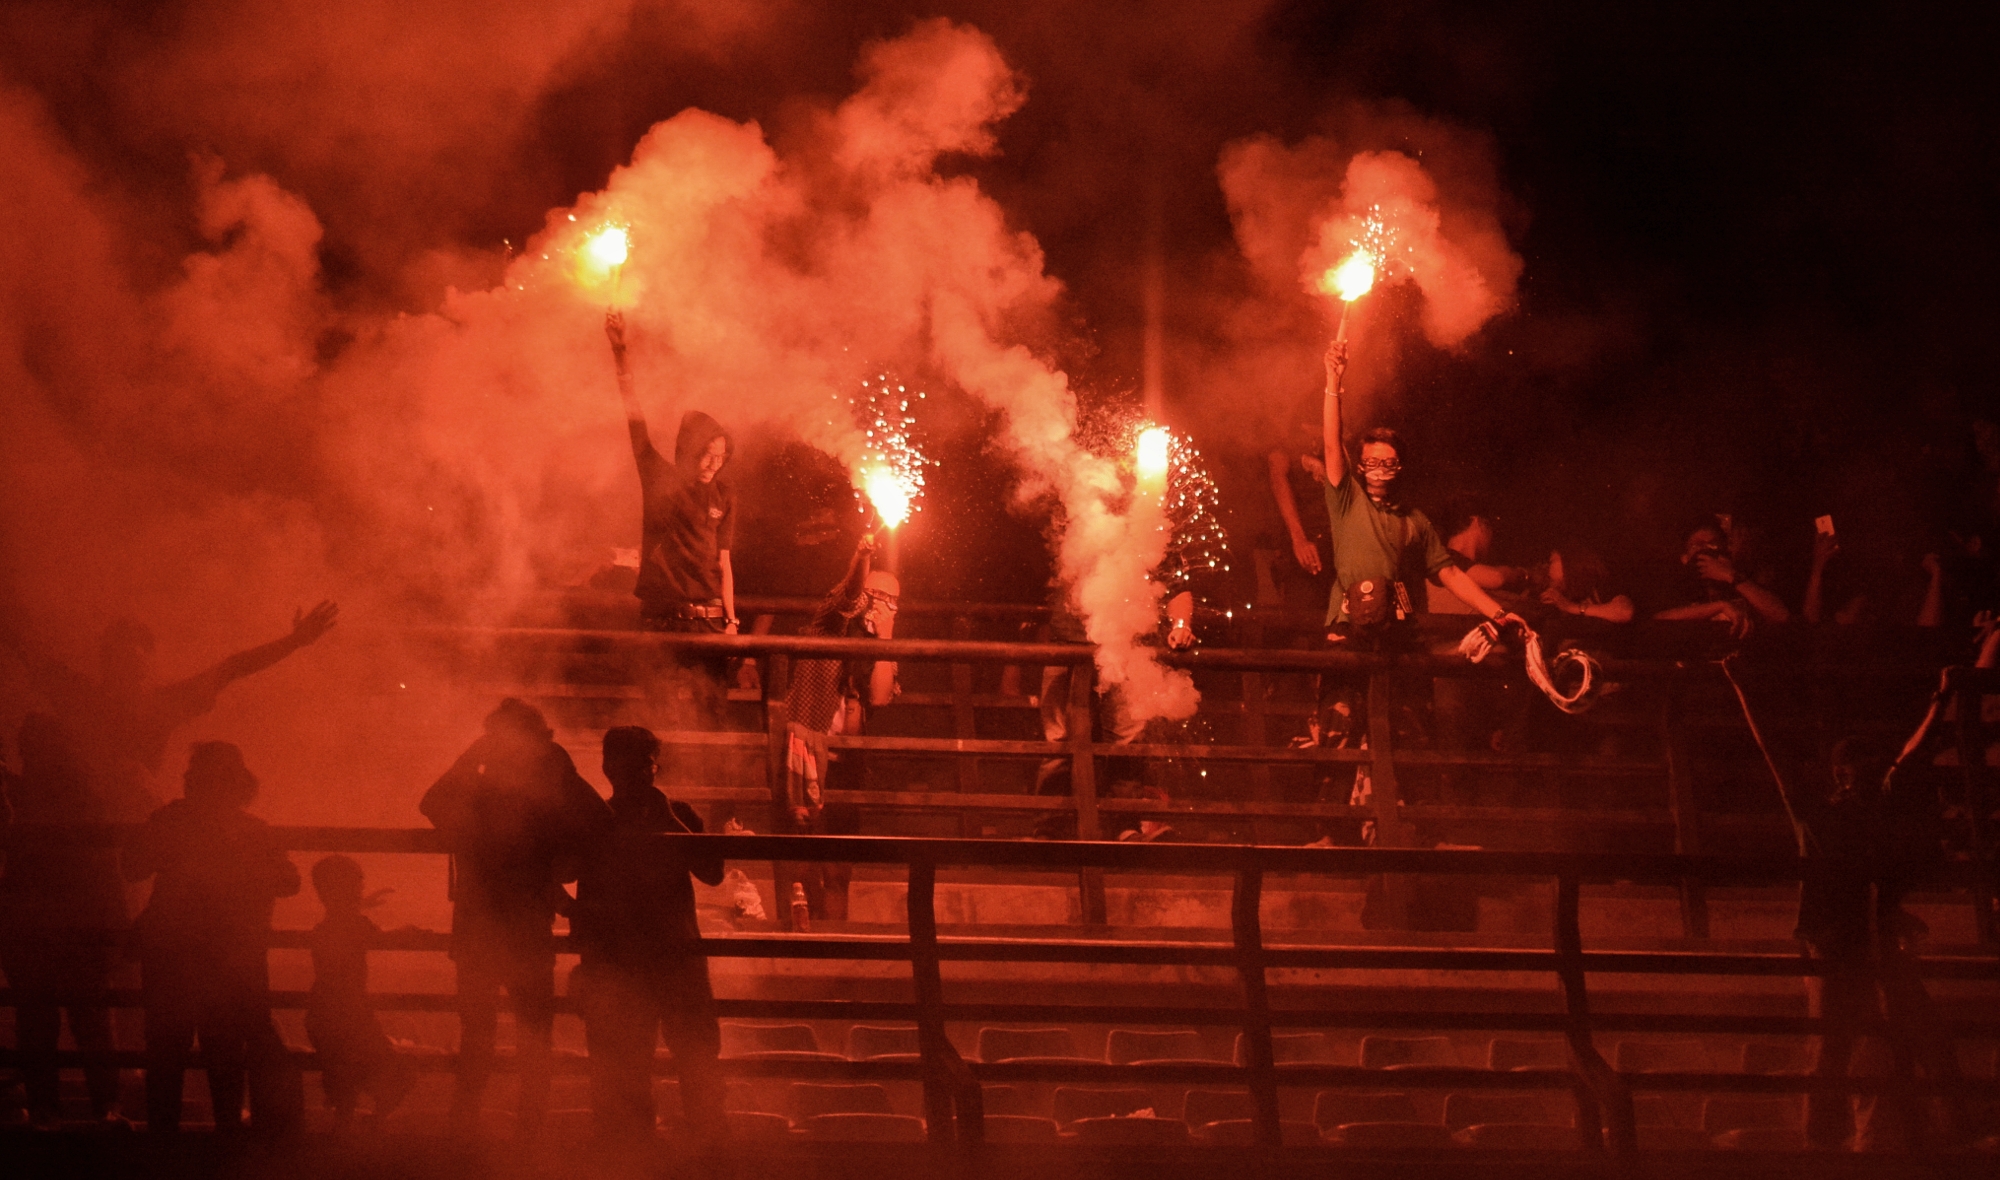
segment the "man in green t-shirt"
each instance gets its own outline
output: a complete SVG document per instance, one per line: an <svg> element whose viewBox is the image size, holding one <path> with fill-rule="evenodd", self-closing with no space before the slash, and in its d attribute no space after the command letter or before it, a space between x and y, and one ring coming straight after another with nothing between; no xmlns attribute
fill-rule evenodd
<svg viewBox="0 0 2000 1180"><path fill-rule="evenodd" d="M1353 651L1396 648L1406 629L1398 625L1413 615L1426 578L1434 578L1485 619L1518 622L1457 564L1425 514L1401 504L1395 492L1401 469L1401 440L1392 429L1376 428L1361 435L1356 460L1350 465L1343 443L1342 389L1346 358L1344 344L1336 342L1325 353L1327 380L1322 419L1326 461L1323 484L1330 521L1334 581L1326 619L1329 640ZM1360 711L1365 695L1358 683L1330 676L1323 681L1319 722L1321 744L1353 746L1366 728Z"/></svg>

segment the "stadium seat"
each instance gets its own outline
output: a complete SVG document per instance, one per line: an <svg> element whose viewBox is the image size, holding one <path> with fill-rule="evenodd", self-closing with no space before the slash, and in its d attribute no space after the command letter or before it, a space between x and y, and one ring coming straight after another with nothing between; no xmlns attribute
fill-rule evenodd
<svg viewBox="0 0 2000 1180"><path fill-rule="evenodd" d="M1066 1130L1078 1143L1093 1145L1139 1146L1173 1146L1186 1144L1190 1139L1186 1124L1181 1121L1151 1117L1110 1117L1084 1117L1068 1124Z"/></svg>
<svg viewBox="0 0 2000 1180"><path fill-rule="evenodd" d="M1397 1092L1320 1091L1315 1099L1314 1124L1331 1140L1339 1126L1362 1123L1422 1123L1410 1094Z"/></svg>
<svg viewBox="0 0 2000 1180"><path fill-rule="evenodd" d="M893 1112L887 1088L878 1084L833 1084L793 1083L790 1088L792 1117L796 1120L805 1120L822 1114L843 1113L865 1113L888 1114Z"/></svg>
<svg viewBox="0 0 2000 1180"><path fill-rule="evenodd" d="M1449 1130L1441 1124L1414 1122L1360 1122L1338 1125L1326 1133L1327 1141L1351 1147L1386 1148L1430 1148L1451 1147L1456 1144Z"/></svg>
<svg viewBox="0 0 2000 1180"><path fill-rule="evenodd" d="M1448 1094L1445 1106L1445 1123L1459 1143L1484 1148L1520 1150L1566 1150L1583 1146L1576 1135L1574 1101L1569 1095L1543 1091L1485 1091Z"/></svg>
<svg viewBox="0 0 2000 1180"><path fill-rule="evenodd" d="M1196 1141L1206 1144L1221 1146L1253 1146L1257 1141L1254 1122L1248 1119L1233 1119L1213 1122L1192 1128L1192 1134ZM1281 1144L1285 1146L1315 1146L1324 1142L1318 1127L1312 1123L1288 1120L1280 1123Z"/></svg>
<svg viewBox="0 0 2000 1180"><path fill-rule="evenodd" d="M1585 1145L1574 1126L1542 1125L1518 1123L1480 1123L1453 1132L1454 1139L1462 1145L1487 1150L1540 1151L1580 1150Z"/></svg>
<svg viewBox="0 0 2000 1180"><path fill-rule="evenodd" d="M1648 1151L1671 1151L1707 1149L1714 1145L1697 1124L1698 1116L1685 1100L1688 1096L1676 1094L1636 1094L1633 1098L1637 1142L1640 1149Z"/></svg>
<svg viewBox="0 0 2000 1180"><path fill-rule="evenodd" d="M1069 1087L1058 1087L1054 1093L1053 1110L1055 1121L1066 1126L1081 1119L1131 1116L1137 1111L1154 1109L1154 1099L1149 1091L1142 1089L1104 1089Z"/></svg>
<svg viewBox="0 0 2000 1180"><path fill-rule="evenodd" d="M1363 1068L1390 1069L1414 1067L1456 1067L1461 1063L1449 1039L1444 1037L1405 1038L1372 1035L1363 1037L1360 1047L1360 1063Z"/></svg>
<svg viewBox="0 0 2000 1180"><path fill-rule="evenodd" d="M1803 1131L1803 1097L1796 1095L1733 1095L1712 1097L1704 1103L1702 1129L1718 1147L1752 1150L1797 1151L1806 1147Z"/></svg>
<svg viewBox="0 0 2000 1180"><path fill-rule="evenodd" d="M1444 1123L1454 1131L1480 1124L1508 1123L1547 1126L1573 1127L1575 1122L1574 1101L1569 1095L1545 1091L1492 1091L1454 1092L1446 1097Z"/></svg>
<svg viewBox="0 0 2000 1180"><path fill-rule="evenodd" d="M809 1139L872 1142L912 1142L925 1140L926 1127L923 1119L912 1116L883 1113L844 1112L820 1114L803 1120L799 1128Z"/></svg>
<svg viewBox="0 0 2000 1180"><path fill-rule="evenodd" d="M920 1056L918 1032L915 1026L899 1026L891 1027L856 1025L849 1029L847 1040L847 1057L852 1060L868 1060L888 1058L915 1058Z"/></svg>
<svg viewBox="0 0 2000 1180"><path fill-rule="evenodd" d="M808 1025L754 1025L726 1022L720 1025L722 1056L728 1058L769 1059L820 1059L845 1060L838 1055L820 1052L814 1030Z"/></svg>
<svg viewBox="0 0 2000 1180"><path fill-rule="evenodd" d="M783 1115L766 1112L733 1110L726 1113L726 1117L731 1137L741 1140L764 1140L792 1138L792 1124Z"/></svg>
<svg viewBox="0 0 2000 1180"><path fill-rule="evenodd" d="M1622 1041L1616 1047L1613 1060L1615 1070L1627 1073L1659 1073L1707 1072L1711 1066L1707 1046L1697 1041Z"/></svg>
<svg viewBox="0 0 2000 1180"><path fill-rule="evenodd" d="M1110 1032L1107 1041L1106 1060L1112 1064L1130 1064L1144 1062L1200 1062L1213 1061L1199 1033L1191 1030L1161 1032L1115 1029Z"/></svg>
<svg viewBox="0 0 2000 1180"><path fill-rule="evenodd" d="M1488 1045L1487 1068L1498 1071L1509 1071L1521 1069L1568 1069L1571 1065L1569 1047L1563 1040L1495 1038Z"/></svg>
<svg viewBox="0 0 2000 1180"><path fill-rule="evenodd" d="M1026 1092L1014 1086L986 1084L982 1086L982 1096L983 1108L986 1115L1030 1116L1037 1115Z"/></svg>
<svg viewBox="0 0 2000 1180"><path fill-rule="evenodd" d="M1272 1034L1273 1059L1275 1064L1336 1063L1333 1047L1325 1033L1319 1032ZM1234 1063L1243 1066L1248 1062L1246 1037L1240 1033L1235 1040Z"/></svg>
<svg viewBox="0 0 2000 1180"><path fill-rule="evenodd" d="M988 1113L984 1121L985 1140L994 1143L1053 1143L1060 1139L1060 1128L1053 1119L1014 1114L998 1114Z"/></svg>
<svg viewBox="0 0 2000 1180"><path fill-rule="evenodd" d="M1254 1104L1250 1094L1242 1091L1189 1090L1183 1104L1184 1120L1191 1130L1219 1121L1246 1120L1254 1118Z"/></svg>
<svg viewBox="0 0 2000 1180"><path fill-rule="evenodd" d="M1811 1053L1808 1043L1760 1042L1753 1041L1742 1045L1741 1060L1742 1073L1757 1075L1805 1075L1811 1066Z"/></svg>
<svg viewBox="0 0 2000 1180"><path fill-rule="evenodd" d="M1090 1060L1078 1058L1075 1053L1073 1037L1067 1028L1013 1029L987 1027L979 1031L977 1041L977 1059L986 1063L1023 1059Z"/></svg>

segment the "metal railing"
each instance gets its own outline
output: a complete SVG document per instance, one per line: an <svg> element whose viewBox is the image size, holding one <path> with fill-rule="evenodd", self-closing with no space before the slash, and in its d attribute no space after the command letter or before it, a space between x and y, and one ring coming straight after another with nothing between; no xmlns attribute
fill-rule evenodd
<svg viewBox="0 0 2000 1180"><path fill-rule="evenodd" d="M1741 743L1748 734L1714 662L1700 659L1606 659L1603 675L1620 686L1597 719L1560 718L1559 725L1618 728L1637 750L1619 754L1447 750L1400 743L1392 716L1397 702L1428 691L1430 678L1497 682L1507 673L1453 656L1255 648L1207 648L1161 655L1164 662L1205 678L1237 678L1234 697L1204 700L1204 716L1228 716L1239 738L1205 743L1109 742L1093 736L1098 702L1088 646L944 639L871 640L764 634L724 636L542 628L437 633L442 639L475 634L520 662L609 661L630 678L674 652L722 653L754 664L757 688L732 694L762 710L758 729L674 730L660 735L669 747L761 755L762 771L739 765L734 785L702 784L681 792L696 802L760 803L781 797L790 668L798 659L887 659L949 668L949 691L905 694L908 708L949 708L948 736L868 733L832 736L828 748L879 756L951 759L956 791L831 790L827 799L887 811L956 814L961 832L977 829L970 816L1071 812L1078 839L1102 839L1111 816L1244 825L1271 822L1373 824L1376 847L1411 847L1441 831L1486 835L1548 830L1591 839L1618 833L1685 856L1735 848L1782 850L1790 841L1768 774L1747 744L1731 761L1714 756L1720 736ZM1906 725L1892 705L1829 719L1828 685L1859 686L1911 712L1938 678L1936 665L1874 658L1833 662L1809 653L1768 663L1762 674L1785 681L1795 717L1767 718L1767 728L1791 723L1825 748L1836 725L1873 725L1901 737ZM1507 807L1409 799L1405 787L1413 775L1441 772L1654 782L1657 803L1641 806ZM1312 711L1310 699L1284 713L1268 691L1273 677L1343 677L1366 688L1367 740L1350 747L1292 746L1273 723ZM1035 710L1043 703L1027 693L975 693L973 668L998 665L1003 685L1047 664L1071 667L1065 742L980 737L980 711ZM1099 766L1110 757L1172 761L1189 766L1242 769L1233 797L1158 800L1105 797ZM1985 818L1989 794L1978 708L1959 708L1955 742L1964 752L1957 774L1972 855L1984 864L1992 853ZM983 790L980 762L998 759L1065 760L1071 792L1062 796ZM1372 798L1359 804L1340 797L1288 802L1274 797L1272 774L1287 770L1320 773L1347 767L1366 770ZM1718 770L1747 783L1761 807L1718 811L1706 796ZM1709 923L1704 889L1692 879L1681 886L1683 930L1691 937L1705 937ZM1995 940L1992 887L1980 876L1972 884L1982 939ZM1965 669L1951 682L1950 693L2000 692L2000 680ZM1085 873L1083 906L1090 921L1103 921L1102 889ZM1401 923L1408 897L1391 889L1385 918Z"/></svg>
<svg viewBox="0 0 2000 1180"><path fill-rule="evenodd" d="M707 836L655 837L660 855L903 866L907 891L907 936L832 934L725 934L702 939L709 957L909 962L912 1000L724 999L717 1003L723 1018L910 1022L919 1030L920 1060L722 1060L725 1075L920 1081L930 1138L973 1151L985 1140L982 1084L1013 1082L1198 1083L1242 1088L1252 1097L1256 1141L1267 1150L1282 1146L1279 1092L1294 1087L1383 1087L1571 1091L1576 1097L1578 1146L1627 1156L1638 1149L1632 1100L1634 1090L1938 1096L1948 1083L1936 1077L1847 1078L1713 1073L1642 1074L1615 1070L1597 1047L1597 1035L1616 1032L1799 1037L1826 1032L1823 1019L1782 1015L1600 1011L1592 1004L1592 976L1811 977L1829 968L1799 954L1587 949L1578 916L1582 885L1602 881L1774 884L1869 870L1855 864L1688 856L954 840L869 837ZM1516 877L1555 883L1547 949L1492 949L1273 943L1260 920L1266 887L1275 876L1417 875ZM1220 875L1232 882L1227 941L997 937L941 930L935 901L940 872L969 868L1020 872L1077 871ZM1437 1067L1383 1070L1344 1065L1277 1063L1273 1049L1274 1028L1478 1030L1561 1033L1570 1054L1569 1068L1508 1071ZM1213 1007L1115 1003L973 1003L948 997L945 964L976 963L1209 967L1233 971L1238 1002ZM1089 1064L1067 1061L965 1061L947 1034L947 1025L967 1022L1105 1023L1236 1028L1244 1051L1238 1063ZM1552 974L1563 998L1561 1012L1283 1007L1273 1001L1270 972L1290 969ZM276 834L293 851L442 853L436 832L425 830L287 828ZM1912 959L1897 968L1931 979L2000 982L2000 963L1982 954ZM129 828L14 829L8 840L116 842ZM454 1007L449 994L375 995L377 1008L438 1011ZM142 1065L140 1054L56 1053L57 1065ZM2000 1020L1948 1022L1945 1036L2000 1038ZM1974 1079L1949 1082L1951 1095L2000 1097L2000 1081ZM1853 1027L1899 1039L1912 1031L1874 1020ZM71 997L78 1003L137 1004L138 994ZM406 939L410 948L444 949L443 935ZM304 993L274 993L274 1007L301 1007ZM274 935L273 945L298 945L296 932ZM25 1064L25 1054L5 1052L0 1064ZM119 931L78 932L78 938L119 937Z"/></svg>

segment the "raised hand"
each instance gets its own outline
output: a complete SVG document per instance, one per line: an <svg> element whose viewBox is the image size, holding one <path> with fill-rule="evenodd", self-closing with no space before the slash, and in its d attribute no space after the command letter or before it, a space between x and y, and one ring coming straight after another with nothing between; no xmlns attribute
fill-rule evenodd
<svg viewBox="0 0 2000 1180"><path fill-rule="evenodd" d="M1841 550L1837 538L1832 534L1815 532L1812 561L1815 567L1822 568Z"/></svg>
<svg viewBox="0 0 2000 1180"><path fill-rule="evenodd" d="M338 607L332 600L324 600L308 611L301 608L295 611L291 640L298 646L305 646L314 643L330 629L337 620Z"/></svg>
<svg viewBox="0 0 2000 1180"><path fill-rule="evenodd" d="M605 317L605 330L612 350L615 356L622 358L626 351L625 324L622 311L608 310Z"/></svg>

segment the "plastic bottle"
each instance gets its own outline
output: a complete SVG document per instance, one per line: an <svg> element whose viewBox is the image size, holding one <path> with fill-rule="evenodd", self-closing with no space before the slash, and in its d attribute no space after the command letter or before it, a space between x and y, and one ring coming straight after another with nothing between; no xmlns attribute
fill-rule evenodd
<svg viewBox="0 0 2000 1180"><path fill-rule="evenodd" d="M808 899L802 882L794 882L790 901L791 923L793 930L799 932L807 932L810 928L810 916Z"/></svg>

